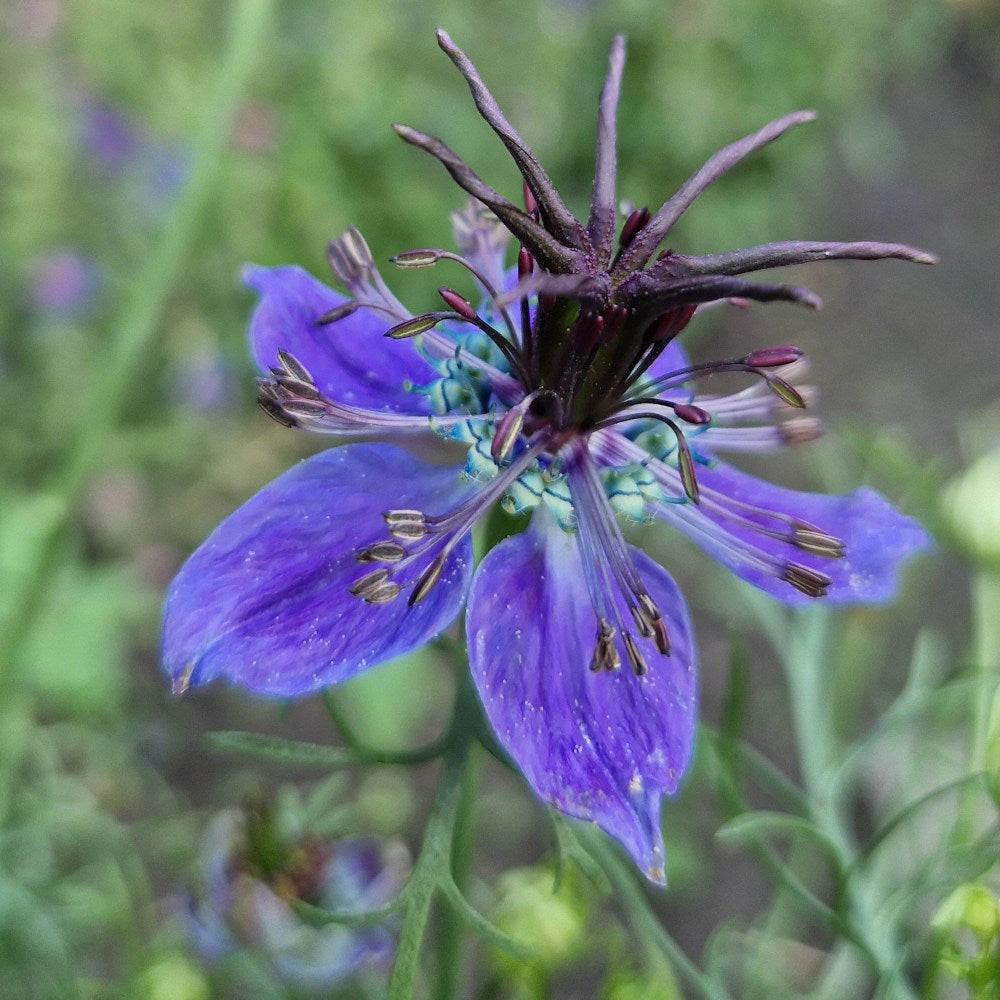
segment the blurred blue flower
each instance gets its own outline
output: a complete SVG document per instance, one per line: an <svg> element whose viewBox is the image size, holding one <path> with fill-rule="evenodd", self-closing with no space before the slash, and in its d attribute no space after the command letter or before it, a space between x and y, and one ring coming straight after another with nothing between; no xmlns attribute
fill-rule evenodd
<svg viewBox="0 0 1000 1000"><path fill-rule="evenodd" d="M136 124L106 101L96 99L84 103L81 113L81 138L83 147L103 169L113 176L122 174L139 154L145 143Z"/></svg>
<svg viewBox="0 0 1000 1000"><path fill-rule="evenodd" d="M244 947L266 959L281 979L300 988L326 992L356 976L387 971L394 954L395 941L390 921L355 927L332 923L315 926L304 922L291 905L296 899L336 914L360 914L380 908L394 900L409 873L409 859L402 845L365 838L345 839L330 844L306 835L289 835L268 807L254 806L244 810L229 810L217 815L205 832L199 855L199 886L187 899L182 913L196 954L211 964Z"/></svg>
<svg viewBox="0 0 1000 1000"><path fill-rule="evenodd" d="M222 412L232 407L236 393L235 374L227 359L211 348L181 357L172 364L168 373L168 384L174 396L185 408L204 413Z"/></svg>
<svg viewBox="0 0 1000 1000"><path fill-rule="evenodd" d="M168 595L162 655L177 692L222 676L255 692L292 697L340 682L419 645L449 625L468 601L466 628L472 675L497 738L541 798L571 816L593 821L621 843L651 880L665 879L660 799L676 790L690 759L695 725L695 648L684 600L666 570L625 542L618 519L668 521L742 578L783 602L874 602L892 597L899 563L928 544L924 531L869 489L834 497L794 492L759 481L719 461L722 452L761 452L812 440L820 430L815 418L797 416L811 393L793 384L805 367L799 349L783 346L692 365L675 340L699 307L730 300L785 300L817 306L807 289L744 281L745 272L829 258L933 260L927 253L897 244L784 242L696 258L657 250L696 195L748 154L812 115L787 115L715 155L655 213L632 211L616 239L616 105L625 55L616 39L600 104L593 201L586 224L572 216L536 159L501 113L469 60L442 31L438 41L466 79L480 113L500 137L525 179L525 211L495 192L437 138L397 125L400 137L436 157L473 200L453 221L459 252L412 250L393 259L404 268L456 263L475 278L486 298L478 310L451 288L438 289L446 308L413 317L386 287L360 234L353 229L329 246L329 262L346 300L297 267L248 268L245 281L261 295L250 324L251 349L263 373L258 396L265 412L287 426L367 441L317 454L276 480L224 522L182 568ZM529 529L496 545L474 572L470 531L498 501L509 513L533 512ZM741 375L753 384L731 395L701 393L705 379L726 373ZM504 272L504 246L511 234L521 243L516 272Z"/></svg>
<svg viewBox="0 0 1000 1000"><path fill-rule="evenodd" d="M53 250L35 261L30 283L30 295L32 303L40 312L63 315L72 315L80 313L90 305L98 288L99 280L97 268L76 249L67 247Z"/></svg>

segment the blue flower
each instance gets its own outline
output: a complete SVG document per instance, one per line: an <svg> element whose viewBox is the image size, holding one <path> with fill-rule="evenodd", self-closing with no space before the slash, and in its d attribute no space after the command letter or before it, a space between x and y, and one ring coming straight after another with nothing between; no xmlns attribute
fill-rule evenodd
<svg viewBox="0 0 1000 1000"><path fill-rule="evenodd" d="M331 843L289 828L288 817L261 803L244 810L229 809L217 815L207 828L200 847L197 886L186 900L181 914L194 950L205 962L213 963L242 948L249 948L268 961L279 977L299 988L327 993L334 987L363 974L384 972L391 964L395 949L394 934L383 922L354 928L331 922L315 927L303 921L292 906L296 900L337 913L367 913L391 903L402 887L409 872L409 858L403 845L366 838L350 838Z"/></svg>
<svg viewBox="0 0 1000 1000"><path fill-rule="evenodd" d="M439 289L445 309L413 317L389 290L355 229L329 245L329 262L346 299L296 267L249 268L244 279L261 296L249 326L263 409L288 426L361 441L320 453L291 469L228 518L182 568L169 593L162 655L177 692L221 677L262 695L297 696L340 682L422 644L453 622L464 604L471 672L496 737L542 799L571 816L593 821L618 840L652 880L664 880L660 799L675 792L690 760L696 715L695 647L685 603L667 571L625 541L619 521L668 521L739 576L784 602L879 602L892 597L899 563L928 544L924 531L869 489L838 497L800 493L763 483L719 461L720 452L764 451L811 440L820 432L816 418L799 415L811 391L795 385L806 364L795 347L768 348L712 362L691 364L675 340L698 308L729 300L786 300L817 306L805 288L748 282L739 275L760 269L829 258L933 260L929 254L897 244L789 242L700 257L656 251L696 195L748 154L812 115L788 114L712 157L655 213L632 211L616 239L615 110L624 59L623 41L615 41L599 108L596 174L588 222L577 221L499 109L466 56L440 31L439 43L465 77L480 112L504 143L525 179L524 211L489 187L440 140L400 125L397 134L438 159L472 200L453 220L459 253L418 249L393 258L403 268L457 264L474 277L485 300L478 310L452 288ZM474 568L470 530L497 501L512 514L531 513L528 529L500 543ZM742 375L750 384L734 394L702 394L705 381L723 373ZM516 271L506 272L502 252L511 234L520 244Z"/></svg>

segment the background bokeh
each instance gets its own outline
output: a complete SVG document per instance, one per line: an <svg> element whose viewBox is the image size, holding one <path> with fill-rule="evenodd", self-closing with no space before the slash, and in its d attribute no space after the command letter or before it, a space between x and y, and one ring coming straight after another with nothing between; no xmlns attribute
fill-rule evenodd
<svg viewBox="0 0 1000 1000"><path fill-rule="evenodd" d="M204 735L215 728L255 729L327 741L330 720L319 702L280 707L222 689L171 699L156 660L161 594L183 559L233 507L318 444L271 424L257 410L243 330L253 300L238 280L243 263L299 263L323 277L326 240L357 224L380 262L403 249L451 244L448 215L462 200L439 166L392 135L395 120L441 136L498 189L516 196L519 179L432 36L439 24L464 48L573 208L585 213L590 184L595 105L612 34L626 33L629 52L620 112L620 196L654 208L717 147L796 107L817 108L820 119L761 151L704 195L676 229L675 247L698 253L787 238L902 240L940 253L938 267L841 262L790 274L827 302L819 315L782 305L718 311L690 328L695 350L796 343L810 354L830 439L770 464L769 475L804 487L847 489L864 480L936 529L939 551L909 576L897 609L856 614L848 625L868 667L854 672L844 651L843 702L857 719L875 714L898 684L915 630L931 626L948 662L960 662L969 636L966 557L955 553L937 502L942 483L998 441L997 236L1000 231L1000 9L993 0L498 0L494 3L313 0L159 3L142 0L0 0L0 871L0 979L10 997L240 995L240 979L210 980L188 959L174 911L208 815L301 776L213 752ZM668 813L675 890L662 908L677 938L696 952L720 925L751 922L764 889L760 874L708 843L719 820L696 774ZM452 671L430 652L353 682L338 696L341 709L373 745L405 747L433 736L446 716ZM702 640L704 718L716 719L734 632L746 625L720 575L673 538L649 543L686 587ZM547 823L514 776L491 764L484 785L478 867L485 886L507 865L534 863L547 849ZM416 840L430 776L385 768L344 779L351 827ZM747 738L791 768L779 675L748 639ZM436 281L384 272L414 313L431 307Z"/></svg>

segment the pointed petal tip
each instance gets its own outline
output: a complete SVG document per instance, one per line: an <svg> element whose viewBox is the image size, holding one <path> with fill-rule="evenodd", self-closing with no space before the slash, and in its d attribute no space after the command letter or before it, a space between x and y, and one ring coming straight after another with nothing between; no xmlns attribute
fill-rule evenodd
<svg viewBox="0 0 1000 1000"><path fill-rule="evenodd" d="M173 678L171 689L172 695L176 697L183 696L189 689L196 662L192 660L188 662L177 676Z"/></svg>
<svg viewBox="0 0 1000 1000"><path fill-rule="evenodd" d="M911 260L916 263L927 265L934 265L938 263L940 259L938 255L931 252L925 251L917 248L913 248Z"/></svg>
<svg viewBox="0 0 1000 1000"><path fill-rule="evenodd" d="M453 51L457 48L447 32L442 28L438 27L435 31L435 36L440 47L443 51L448 52Z"/></svg>

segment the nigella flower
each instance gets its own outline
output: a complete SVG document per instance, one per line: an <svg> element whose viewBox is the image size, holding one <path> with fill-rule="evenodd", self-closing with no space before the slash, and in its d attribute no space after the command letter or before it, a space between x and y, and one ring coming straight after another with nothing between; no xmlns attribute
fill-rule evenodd
<svg viewBox="0 0 1000 1000"><path fill-rule="evenodd" d="M624 59L623 41L615 40L600 103L592 203L585 223L570 213L539 163L503 115L465 54L441 31L437 40L464 77L481 114L505 145L525 180L525 210L486 185L443 141L400 125L398 135L437 158L472 201L454 220L459 254L437 249L409 251L393 259L404 268L457 263L477 282L484 300L478 309L452 288L439 289L445 308L413 317L386 287L360 234L353 229L329 246L329 262L346 299L296 267L250 268L245 280L261 297L249 327L263 410L290 427L364 440L317 454L286 473L228 518L182 568L168 595L163 659L178 691L222 677L263 695L296 696L336 683L422 644L452 622L464 603L471 672L496 737L541 798L571 816L592 820L620 842L652 880L664 880L660 798L675 792L690 758L695 722L695 648L684 600L667 572L624 540L620 520L662 520L678 528L736 574L782 602L879 602L892 596L898 564L926 544L925 532L868 489L833 497L795 492L761 482L718 460L723 452L764 451L811 440L820 430L815 418L797 415L811 395L794 384L805 363L795 347L771 347L712 362L690 363L675 340L699 307L724 300L819 302L804 288L746 281L746 272L830 258L933 260L929 254L897 244L788 242L699 257L658 250L673 226L699 193L747 155L813 115L790 113L717 153L656 212L630 212L616 239L616 107ZM474 570L470 530L497 501L511 514L531 513L528 529L499 543ZM751 383L734 394L704 393L725 372L744 376ZM511 235L519 244L516 272L504 271L503 246ZM459 458L428 457L427 440L457 447Z"/></svg>
<svg viewBox="0 0 1000 1000"><path fill-rule="evenodd" d="M265 958L280 978L300 988L324 993L356 977L387 970L395 950L394 931L384 923L353 927L332 923L315 926L305 923L292 906L297 901L338 913L367 913L392 902L409 874L409 858L403 845L362 837L329 842L289 828L288 818L266 803L257 803L243 810L229 809L217 815L209 825L200 844L197 885L185 900L180 913L196 954L211 964L244 947Z"/></svg>

